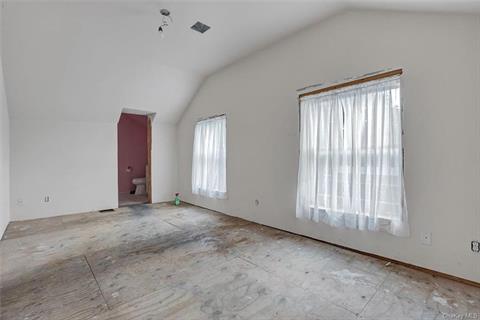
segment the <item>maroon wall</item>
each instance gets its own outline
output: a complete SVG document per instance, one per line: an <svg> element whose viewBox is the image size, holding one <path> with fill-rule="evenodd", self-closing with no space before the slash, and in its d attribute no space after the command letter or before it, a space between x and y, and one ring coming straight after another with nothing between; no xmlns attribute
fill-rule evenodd
<svg viewBox="0 0 480 320"><path fill-rule="evenodd" d="M134 189L134 185L131 182L133 178L138 178L145 177L146 173L147 155L147 116L122 113L118 125L118 188L120 193L127 193ZM128 167L131 167L131 172L128 172Z"/></svg>

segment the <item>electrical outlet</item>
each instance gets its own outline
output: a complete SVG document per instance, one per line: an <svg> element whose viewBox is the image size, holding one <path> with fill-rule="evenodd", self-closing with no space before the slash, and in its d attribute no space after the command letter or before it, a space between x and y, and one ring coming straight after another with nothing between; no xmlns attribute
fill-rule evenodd
<svg viewBox="0 0 480 320"><path fill-rule="evenodd" d="M422 244L430 246L432 243L432 233L430 232L423 232L421 235L421 242Z"/></svg>
<svg viewBox="0 0 480 320"><path fill-rule="evenodd" d="M480 242L478 241L472 241L471 244L471 249L473 252L480 253Z"/></svg>

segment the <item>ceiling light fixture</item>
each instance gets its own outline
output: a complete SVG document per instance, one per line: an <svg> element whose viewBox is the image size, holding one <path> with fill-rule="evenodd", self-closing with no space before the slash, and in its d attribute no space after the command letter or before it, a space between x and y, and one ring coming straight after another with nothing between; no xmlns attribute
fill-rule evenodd
<svg viewBox="0 0 480 320"><path fill-rule="evenodd" d="M162 16L162 20L160 26L158 27L158 31L163 39L164 36L164 33L166 29L169 25L173 23L173 22L170 11L166 9L162 9L161 8L160 13Z"/></svg>

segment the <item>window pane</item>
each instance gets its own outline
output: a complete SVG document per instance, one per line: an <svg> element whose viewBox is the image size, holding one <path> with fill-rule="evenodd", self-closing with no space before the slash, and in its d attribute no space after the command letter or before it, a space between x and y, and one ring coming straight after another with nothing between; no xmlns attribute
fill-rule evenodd
<svg viewBox="0 0 480 320"><path fill-rule="evenodd" d="M381 229L380 222L387 221L392 228L388 229L391 233L402 234L408 233L407 217L403 179L402 139L400 79L396 77L354 86L301 99L301 129L300 156L297 197L297 216L317 220L322 220L330 224L363 229L376 230Z"/></svg>
<svg viewBox="0 0 480 320"><path fill-rule="evenodd" d="M214 198L225 199L227 195L226 184L226 116L222 116L198 122L195 127L195 131L192 164L192 193Z"/></svg>

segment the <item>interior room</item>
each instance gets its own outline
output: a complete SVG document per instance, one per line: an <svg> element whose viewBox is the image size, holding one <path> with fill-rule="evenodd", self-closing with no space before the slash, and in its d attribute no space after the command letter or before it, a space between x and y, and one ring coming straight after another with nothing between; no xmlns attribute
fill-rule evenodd
<svg viewBox="0 0 480 320"><path fill-rule="evenodd" d="M147 139L149 120L148 115L122 112L118 124L118 187L119 207L138 204L148 203L148 194L146 185L148 168L149 164L148 159L149 148L147 146L147 142L150 138Z"/></svg>
<svg viewBox="0 0 480 320"><path fill-rule="evenodd" d="M48 320L165 319L389 319L393 320L480 319L480 0L444 0L202 1L0 1L0 318Z"/></svg>

